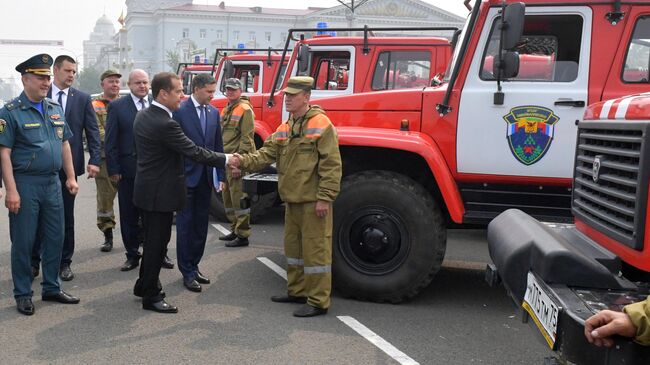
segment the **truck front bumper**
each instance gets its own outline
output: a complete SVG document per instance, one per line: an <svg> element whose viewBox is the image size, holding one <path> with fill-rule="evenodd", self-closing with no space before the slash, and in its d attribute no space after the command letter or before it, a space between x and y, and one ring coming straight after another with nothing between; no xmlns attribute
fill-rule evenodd
<svg viewBox="0 0 650 365"><path fill-rule="evenodd" d="M524 318L531 316L550 347L558 353L561 362L572 364L650 364L650 347L641 346L629 339L618 338L613 348L600 348L588 343L584 335L584 321L601 309L620 310L629 303L644 299L648 294L648 286L630 282L620 275L621 265L620 259L577 231L573 225L544 224L518 210L508 210L493 220L488 227L488 242L490 255L494 264L487 277L499 278L516 305L526 308Z"/></svg>

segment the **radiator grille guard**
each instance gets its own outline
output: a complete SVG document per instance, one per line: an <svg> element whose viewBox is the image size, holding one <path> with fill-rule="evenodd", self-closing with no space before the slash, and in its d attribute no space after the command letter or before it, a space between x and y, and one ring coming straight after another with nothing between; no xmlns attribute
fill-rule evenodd
<svg viewBox="0 0 650 365"><path fill-rule="evenodd" d="M645 142L650 121L625 121L621 120L607 121L581 121L578 128L572 200L572 210L575 217L605 235L631 248L639 251L643 250L643 245L648 188L648 171L650 167L648 144Z"/></svg>

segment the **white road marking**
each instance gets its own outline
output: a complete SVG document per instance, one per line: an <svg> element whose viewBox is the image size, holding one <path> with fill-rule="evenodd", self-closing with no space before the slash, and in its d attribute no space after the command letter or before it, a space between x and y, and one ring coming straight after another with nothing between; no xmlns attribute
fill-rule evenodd
<svg viewBox="0 0 650 365"><path fill-rule="evenodd" d="M352 317L348 316L337 316L337 318L347 325L360 335L401 364L408 365L418 365L420 364L383 339L365 326ZM285 270L266 257L257 257L257 259L268 267L284 279L287 280L287 275Z"/></svg>
<svg viewBox="0 0 650 365"><path fill-rule="evenodd" d="M226 229L226 228L219 224L214 223L214 224L211 225L220 232L225 235L227 235L231 233L230 230Z"/></svg>
<svg viewBox="0 0 650 365"><path fill-rule="evenodd" d="M412 359L369 329L352 317L348 316L338 316L336 317L363 337L388 355L401 364L415 365L419 365L419 363Z"/></svg>
<svg viewBox="0 0 650 365"><path fill-rule="evenodd" d="M285 270L266 257L257 257L257 259L268 267L273 271L276 273L285 280L287 280L287 275Z"/></svg>

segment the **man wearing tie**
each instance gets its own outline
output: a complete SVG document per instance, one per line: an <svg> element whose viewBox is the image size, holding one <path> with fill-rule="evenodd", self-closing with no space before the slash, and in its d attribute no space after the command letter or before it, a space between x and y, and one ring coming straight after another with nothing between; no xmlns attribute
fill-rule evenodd
<svg viewBox="0 0 650 365"><path fill-rule="evenodd" d="M209 284L210 280L201 273L198 266L204 252L207 235L211 195L213 189L218 192L223 189L224 171L196 163L186 158L184 162L185 170L187 191L185 208L176 215L177 242L177 254L178 266L183 276L184 286L191 291L198 292L202 290L201 284ZM173 113L173 118L178 122L186 136L199 146L214 151L223 152L223 147L219 122L219 113L210 103L217 87L216 79L208 74L198 74L192 80L192 96L180 104L180 109Z"/></svg>
<svg viewBox="0 0 650 365"><path fill-rule="evenodd" d="M137 158L137 169L134 187L134 204L142 210L145 234L142 263L139 277L134 288L134 295L142 297L143 309L164 313L177 313L177 308L165 302L159 279L160 268L171 234L171 228L174 211L182 210L186 199L186 191L184 158L188 158L196 162L223 168L226 162L226 157L223 153L213 152L198 146L184 134L180 126L172 117L172 111L179 109L183 91L181 80L176 74L163 72L156 75L152 82L152 91L155 99L151 107L137 114L133 128Z"/></svg>
<svg viewBox="0 0 650 365"><path fill-rule="evenodd" d="M139 242L140 228L139 223L141 215L139 210L133 203L133 193L136 168L136 159L134 145L133 125L137 112L149 107L150 103L149 96L149 76L144 70L134 69L129 75L127 84L130 90L129 94L112 102L108 106L108 115L106 123L105 139L106 161L108 173L111 180L118 183L118 198L122 241L126 251L126 262L121 266L120 271L130 271L138 266L140 257L139 251ZM166 268L174 268L170 261L162 264Z"/></svg>
<svg viewBox="0 0 650 365"><path fill-rule="evenodd" d="M85 134L90 157L86 170L89 178L93 178L100 172L101 159L99 133L90 95L71 87L77 72L77 66L75 61L71 56L61 55L54 60L53 75L53 80L48 97L56 101L63 108L66 122L72 133L72 137L69 141L75 173L77 177L84 174L84 168L85 162L82 136ZM65 187L66 175L61 169L59 176L61 181L64 210L65 234L59 275L62 280L67 281L74 279L74 274L70 267L75 245L74 228L74 207L75 197ZM34 246L32 256L32 270L33 276L37 276L40 262L41 242L37 239Z"/></svg>

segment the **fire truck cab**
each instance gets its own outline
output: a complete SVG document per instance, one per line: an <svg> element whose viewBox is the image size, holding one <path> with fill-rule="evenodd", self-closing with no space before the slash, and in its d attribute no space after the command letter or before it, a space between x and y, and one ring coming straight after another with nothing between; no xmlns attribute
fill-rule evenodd
<svg viewBox="0 0 650 365"><path fill-rule="evenodd" d="M203 73L212 74L213 72L213 67L211 64L203 63L179 63L178 65L176 74L180 77L183 85L184 94L188 96L191 94L191 86L192 80L195 75Z"/></svg>
<svg viewBox="0 0 650 365"><path fill-rule="evenodd" d="M289 56L281 56L282 49L269 49L225 49L217 50L215 59L219 59L219 64L214 66L216 71L215 76L217 83L217 92L211 104L220 110L227 105L227 100L224 95L225 89L225 80L229 78L236 78L240 80L244 86L244 90L242 90L242 95L248 97L254 109L255 115L261 115L262 111L262 100L263 94L267 94L271 91L274 80L277 73L283 76L286 69L287 63Z"/></svg>

